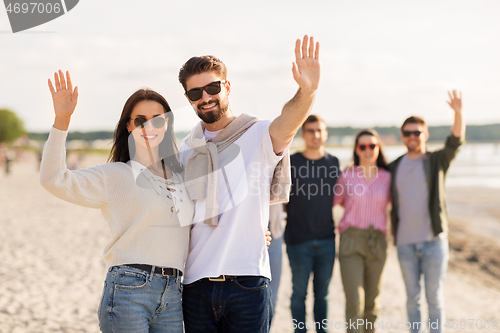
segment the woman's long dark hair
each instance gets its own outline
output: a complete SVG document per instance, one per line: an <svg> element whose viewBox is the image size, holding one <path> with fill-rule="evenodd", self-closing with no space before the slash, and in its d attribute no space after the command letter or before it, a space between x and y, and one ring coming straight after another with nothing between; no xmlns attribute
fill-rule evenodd
<svg viewBox="0 0 500 333"><path fill-rule="evenodd" d="M166 165L176 172L179 172L183 169L177 159L178 155L178 148L176 142L174 131L174 118L169 105L165 98L155 91L148 89L139 89L129 97L125 104L114 133L114 138L108 162L128 162L135 154L135 142L133 136L128 132L127 125L130 120L133 109L137 103L144 100L148 100L157 102L162 105L165 111L165 117L168 122L166 131L163 139L159 146L158 152L160 157Z"/></svg>
<svg viewBox="0 0 500 333"><path fill-rule="evenodd" d="M379 154L376 163L378 168L388 169L386 159L384 155L382 144L379 135L375 130L369 129L363 129L358 132L356 136L355 141L353 155L353 161L355 166L359 166L360 161L359 157L356 152L356 148L359 142L359 138L364 135L374 136L377 139L379 148Z"/></svg>

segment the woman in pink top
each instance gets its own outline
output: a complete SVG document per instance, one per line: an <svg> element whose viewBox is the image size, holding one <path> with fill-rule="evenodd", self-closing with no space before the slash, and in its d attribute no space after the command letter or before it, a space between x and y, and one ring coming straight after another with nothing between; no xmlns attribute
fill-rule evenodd
<svg viewBox="0 0 500 333"><path fill-rule="evenodd" d="M341 273L346 299L346 321L348 325L347 332L373 332L378 313L377 298L379 294L382 274L386 259L387 208L391 201L390 192L391 175L388 171L380 140L377 132L373 130L361 130L356 137L353 158L354 165L346 169L339 177L335 190L334 205L342 205L345 209L345 213L339 224L338 229L340 234L339 257ZM353 330L351 323L356 323Z"/></svg>

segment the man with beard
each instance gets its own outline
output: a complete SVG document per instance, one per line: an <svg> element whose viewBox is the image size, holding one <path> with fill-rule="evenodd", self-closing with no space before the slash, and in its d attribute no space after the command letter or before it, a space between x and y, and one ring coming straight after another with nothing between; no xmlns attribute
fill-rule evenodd
<svg viewBox="0 0 500 333"><path fill-rule="evenodd" d="M264 237L269 218L269 204L288 201L290 176L288 149L295 134L310 112L320 78L319 45L305 35L302 42L297 39L295 49L296 60L292 68L293 77L299 86L297 93L283 108L280 116L271 121L260 121L256 117L245 114L235 116L229 106L228 97L232 89L225 66L218 58L211 56L192 57L182 67L179 74L179 80L185 90L185 94L201 121L183 141L180 150L180 159L185 168L186 188L195 204L196 210L191 231L190 252L185 270L183 298L183 307L186 332L269 332L272 315L269 260ZM257 106L259 101L254 93L248 97Z"/></svg>
<svg viewBox="0 0 500 333"><path fill-rule="evenodd" d="M407 311L412 333L423 332L426 326L432 332L442 332L445 317L444 306L444 282L449 256L447 232L448 224L444 182L448 168L463 143L465 135L465 123L462 116L462 96L453 91L448 103L454 111L455 117L451 132L443 149L432 152L427 152L425 144L429 136L427 126L422 118L413 116L406 119L401 128L401 137L409 152L388 165L392 174L392 196L393 200L392 221L398 256L407 294ZM426 297L428 305L429 317L428 325L422 325L420 309L421 275L424 276Z"/></svg>

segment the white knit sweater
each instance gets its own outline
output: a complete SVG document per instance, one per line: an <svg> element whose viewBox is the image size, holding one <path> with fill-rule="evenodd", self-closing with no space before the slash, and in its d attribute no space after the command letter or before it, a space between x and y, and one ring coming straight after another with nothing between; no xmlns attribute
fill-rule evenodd
<svg viewBox="0 0 500 333"><path fill-rule="evenodd" d="M184 266L188 252L190 225L193 214L193 206L188 197L179 175L173 178L176 184L167 183L160 177L155 176L147 170L133 170L132 163L110 163L73 171L68 170L65 163L65 144L67 132L52 128L44 149L40 172L40 182L47 191L62 199L82 206L100 209L111 230L111 239L104 249L104 256L108 267L125 264L147 264L184 270ZM74 216L76 221L68 221L78 224L78 216ZM168 192L167 187L176 189Z"/></svg>

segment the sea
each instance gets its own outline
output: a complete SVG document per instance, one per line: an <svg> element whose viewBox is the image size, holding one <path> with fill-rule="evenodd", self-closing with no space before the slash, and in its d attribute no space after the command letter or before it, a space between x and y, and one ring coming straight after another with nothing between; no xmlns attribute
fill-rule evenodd
<svg viewBox="0 0 500 333"><path fill-rule="evenodd" d="M483 187L496 188L500 189L500 143L467 143L461 149L452 164L447 174L446 183L447 187ZM338 157L342 167L348 166L352 158L353 151L351 147L327 147L327 152ZM389 163L390 162L406 152L406 147L403 145L391 145L389 146L384 146L384 152ZM428 150L433 151L441 148L444 144L435 144L433 143L428 145Z"/></svg>

